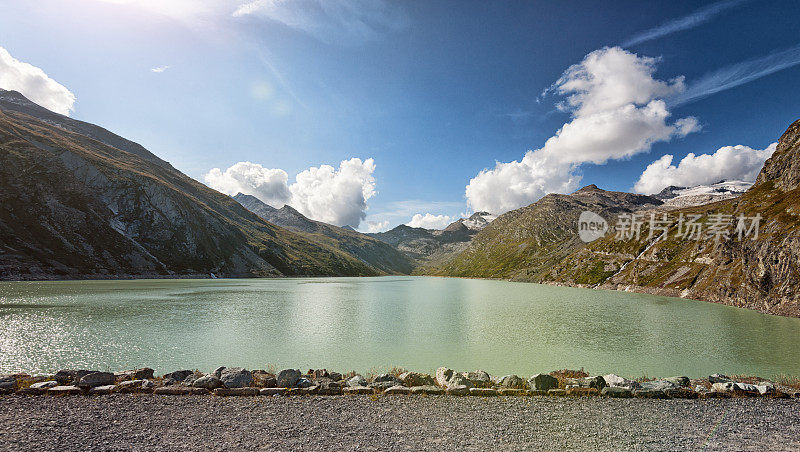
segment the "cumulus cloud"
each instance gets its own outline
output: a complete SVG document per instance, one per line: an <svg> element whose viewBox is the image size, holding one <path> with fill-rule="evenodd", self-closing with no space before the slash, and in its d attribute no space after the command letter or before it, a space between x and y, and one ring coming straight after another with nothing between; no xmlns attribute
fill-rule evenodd
<svg viewBox="0 0 800 452"><path fill-rule="evenodd" d="M170 68L170 66L166 65L162 66L160 66L152 68L151 67L151 72L156 73L162 73L166 71L166 70Z"/></svg>
<svg viewBox="0 0 800 452"><path fill-rule="evenodd" d="M552 162L540 151L528 151L522 160L503 163L498 161L493 170L484 169L476 177L472 178L466 188L465 193L469 207L474 211L486 211L498 214L532 203L549 192L565 193L575 190L582 177L572 174L572 166Z"/></svg>
<svg viewBox="0 0 800 452"><path fill-rule="evenodd" d="M375 195L375 180L372 174L375 169L374 160L370 158L363 161L357 157L341 162L338 169L328 165L322 165L317 168L312 167L297 175L296 182L290 186L292 197L291 205L305 215L317 220L341 226L348 225L357 228L366 215L367 201Z"/></svg>
<svg viewBox="0 0 800 452"><path fill-rule="evenodd" d="M722 147L712 154L703 154L697 155L690 153L679 162L677 166L672 164L674 156L668 154L653 162L646 168L634 186L634 190L639 193L650 194L656 193L671 185L686 187L705 184L712 184L722 180L739 180L751 182L755 180L764 163L772 155L778 143L773 143L761 151L742 145Z"/></svg>
<svg viewBox="0 0 800 452"><path fill-rule="evenodd" d="M248 162L239 162L223 171L218 168L211 169L204 178L207 185L221 192L231 195L241 193L254 196L274 207L279 208L290 202L292 195L288 185L288 174L281 169L274 169L266 168L259 164Z"/></svg>
<svg viewBox="0 0 800 452"><path fill-rule="evenodd" d="M624 159L649 150L654 143L684 136L699 129L698 121L693 116L670 121L671 114L663 98L685 91L683 78L679 77L664 81L653 78L659 59L639 56L617 47L600 49L587 55L581 63L569 67L549 90L565 97L559 108L570 113L572 119L563 125L541 148L527 152L520 161L497 162L494 168L481 171L467 186L465 193L469 207L475 211L486 211L497 214L529 204L552 192L566 193L577 188L581 178L575 171L584 163L604 164L610 160Z"/></svg>
<svg viewBox="0 0 800 452"><path fill-rule="evenodd" d="M418 213L413 216L411 220L406 224L411 227L430 229L443 229L451 223L452 221L451 217L446 215L434 215L429 213L421 214Z"/></svg>
<svg viewBox="0 0 800 452"><path fill-rule="evenodd" d="M661 98L684 90L684 77L678 77L666 82L653 78L659 58L639 56L617 47L601 49L588 54L581 63L570 66L551 88L566 97L563 108L570 110L575 117L584 117L594 113L606 112L632 104L643 105L656 98Z"/></svg>
<svg viewBox="0 0 800 452"><path fill-rule="evenodd" d="M341 162L338 168L327 165L310 168L299 173L292 184L288 184L288 175L284 170L266 168L261 165L249 162L239 162L224 171L215 167L203 177L207 185L226 194L233 195L240 193L253 195L269 205L278 208L288 204L310 218L339 226L347 225L357 228L366 215L367 201L375 195L376 184L373 175L375 164L373 159L352 158Z"/></svg>
<svg viewBox="0 0 800 452"><path fill-rule="evenodd" d="M0 46L0 89L13 90L20 92L32 101L50 110L68 116L73 109L76 98L68 89L51 78L40 68L16 59L4 48Z"/></svg>

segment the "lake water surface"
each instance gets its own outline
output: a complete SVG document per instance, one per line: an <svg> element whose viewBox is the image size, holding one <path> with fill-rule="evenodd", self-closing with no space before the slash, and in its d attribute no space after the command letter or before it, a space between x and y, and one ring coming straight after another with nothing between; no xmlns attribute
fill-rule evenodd
<svg viewBox="0 0 800 452"><path fill-rule="evenodd" d="M712 373L755 374L769 378L780 373L800 375L800 319L777 317L711 303L621 292L556 287L525 283L421 277L381 277L377 278L343 278L29 282L0 283L0 371L53 372L59 368L121 369L148 366L162 373L182 368L197 368L206 372L219 366L319 368L363 372L397 366L429 373L441 365L463 370L483 369L493 374L517 373L524 376L564 368L584 368L591 373L614 372L628 377L686 375L694 378Z"/></svg>

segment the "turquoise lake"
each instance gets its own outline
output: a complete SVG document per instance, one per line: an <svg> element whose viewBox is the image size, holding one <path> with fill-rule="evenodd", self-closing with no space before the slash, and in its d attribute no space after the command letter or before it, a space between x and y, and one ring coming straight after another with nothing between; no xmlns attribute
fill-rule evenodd
<svg viewBox="0 0 800 452"><path fill-rule="evenodd" d="M338 371L376 371L395 366L429 373L441 365L464 371L482 369L494 374L515 373L524 376L564 368L582 368L597 374L613 372L627 377L685 375L695 378L713 373L750 374L771 377L782 373L800 375L800 319L779 317L711 303L639 294L495 281L421 277L380 277L376 278L341 278L12 282L0 283L0 373L19 371L42 373L67 368L114 370L147 366L155 368L158 374L182 368L210 370L222 365L251 368L325 368Z"/></svg>

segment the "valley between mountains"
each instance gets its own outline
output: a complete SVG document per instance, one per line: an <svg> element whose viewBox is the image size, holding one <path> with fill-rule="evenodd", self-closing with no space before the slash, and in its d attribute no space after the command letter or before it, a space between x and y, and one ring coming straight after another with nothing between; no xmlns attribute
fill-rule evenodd
<svg viewBox="0 0 800 452"><path fill-rule="evenodd" d="M141 146L100 127L63 116L40 107L17 92L0 90L0 261L0 280L169 277L369 276L405 274L502 279L573 286L637 291L704 300L800 318L800 237L800 119L791 125L780 139L775 153L765 164L754 184L732 180L702 187L670 187L653 196L606 191L591 184L571 194L551 194L530 205L497 216L481 211L437 231L400 225L386 232L367 234L309 219L291 207L275 208L250 195L226 196L188 177ZM699 216L704 227L716 215L723 215L733 229L739 216L761 217L759 235L742 240L735 235L687 240L680 237L679 224L669 224L665 235L650 234L648 222L644 220L639 235L618 239L613 227L620 215ZM599 239L586 244L578 235L578 218L586 210L604 218L613 229Z"/></svg>

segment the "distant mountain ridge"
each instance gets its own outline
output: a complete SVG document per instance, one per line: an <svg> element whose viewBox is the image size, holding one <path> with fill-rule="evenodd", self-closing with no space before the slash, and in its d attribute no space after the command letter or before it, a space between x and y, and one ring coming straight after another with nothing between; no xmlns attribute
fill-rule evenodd
<svg viewBox="0 0 800 452"><path fill-rule="evenodd" d="M437 266L422 271L428 274L450 276L534 280L583 244L576 233L579 216L584 211L592 211L609 220L616 215L647 207L656 207L663 203L659 200L649 196L601 190L595 185L589 185L569 195L549 194L531 205L500 215L477 234L466 249Z"/></svg>
<svg viewBox="0 0 800 452"><path fill-rule="evenodd" d="M257 197L240 193L232 197L250 211L273 224L304 234L310 240L315 240L334 247L351 255L380 272L395 274L408 274L412 272L414 264L410 258L392 246L347 227L339 227L322 222L309 219L295 209L288 205L277 209L261 201Z"/></svg>
<svg viewBox="0 0 800 452"><path fill-rule="evenodd" d="M476 212L466 219L462 218L448 225L443 231L458 231L463 229L467 229L473 231L479 231L485 228L490 222L496 218L496 215L491 214L488 212Z"/></svg>
<svg viewBox="0 0 800 452"><path fill-rule="evenodd" d="M462 218L451 223L442 230L418 228L403 224L385 232L367 234L394 247L415 260L417 268L415 272L422 272L421 268L436 264L465 249L476 234L485 227L494 219L494 215L487 212L476 212L466 219Z"/></svg>

